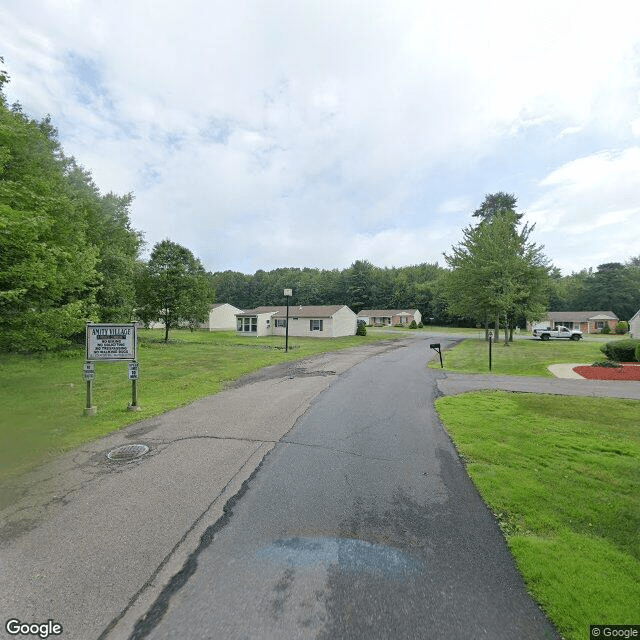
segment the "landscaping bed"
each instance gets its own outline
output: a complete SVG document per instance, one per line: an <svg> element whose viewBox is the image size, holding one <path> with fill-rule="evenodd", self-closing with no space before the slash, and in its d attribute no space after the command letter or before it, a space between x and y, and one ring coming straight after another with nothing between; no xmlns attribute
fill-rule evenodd
<svg viewBox="0 0 640 640"><path fill-rule="evenodd" d="M622 367L584 366L579 366L572 368L575 372L586 379L595 380L639 381L640 381L640 363L621 363Z"/></svg>

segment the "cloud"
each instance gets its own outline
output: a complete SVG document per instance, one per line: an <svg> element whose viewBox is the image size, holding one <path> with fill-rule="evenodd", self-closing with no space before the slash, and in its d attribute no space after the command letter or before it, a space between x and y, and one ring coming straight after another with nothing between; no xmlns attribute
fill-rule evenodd
<svg viewBox="0 0 640 640"><path fill-rule="evenodd" d="M556 257L554 263L566 270L577 270L608 261L623 261L637 254L640 243L640 193L634 183L640 173L640 146L617 151L604 151L571 161L554 170L539 183L543 194L527 208L527 219L536 223L537 233L542 234L549 254Z"/></svg>

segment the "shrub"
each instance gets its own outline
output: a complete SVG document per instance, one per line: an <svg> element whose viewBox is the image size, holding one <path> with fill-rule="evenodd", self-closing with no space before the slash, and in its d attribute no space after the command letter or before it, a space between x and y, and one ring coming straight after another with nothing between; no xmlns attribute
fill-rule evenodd
<svg viewBox="0 0 640 640"><path fill-rule="evenodd" d="M425 325L421 322L419 322L417 326L420 329L422 329L424 326Z"/></svg>
<svg viewBox="0 0 640 640"><path fill-rule="evenodd" d="M409 326L409 329L417 329L418 327L418 326L415 320L412 320L412 321Z"/></svg>
<svg viewBox="0 0 640 640"><path fill-rule="evenodd" d="M616 327L615 332L616 334L621 335L626 333L629 329L629 323L626 321L619 321Z"/></svg>
<svg viewBox="0 0 640 640"><path fill-rule="evenodd" d="M356 335L362 336L366 336L367 335L367 331L366 327L364 323L358 323L356 333Z"/></svg>
<svg viewBox="0 0 640 640"><path fill-rule="evenodd" d="M640 361L637 357L637 349L640 344L640 339L626 339L622 340L616 340L608 342L600 347L600 349L606 356L610 360L621 362L627 362Z"/></svg>
<svg viewBox="0 0 640 640"><path fill-rule="evenodd" d="M601 331L602 334L611 334L611 329L609 325L608 321L605 321L605 324L602 330Z"/></svg>
<svg viewBox="0 0 640 640"><path fill-rule="evenodd" d="M622 365L618 362L611 360L600 360L595 362L590 366L595 367L618 368L622 368Z"/></svg>
<svg viewBox="0 0 640 640"><path fill-rule="evenodd" d="M635 355L636 359L636 361L640 362L640 340L639 343L636 347Z"/></svg>

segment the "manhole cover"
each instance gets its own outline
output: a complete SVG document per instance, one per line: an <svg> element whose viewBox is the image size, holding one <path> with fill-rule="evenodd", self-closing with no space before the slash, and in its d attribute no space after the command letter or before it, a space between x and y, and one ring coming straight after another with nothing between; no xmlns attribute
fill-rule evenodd
<svg viewBox="0 0 640 640"><path fill-rule="evenodd" d="M149 447L142 444L132 444L119 447L112 450L107 454L107 457L112 460L130 460L138 458L145 454L149 451Z"/></svg>

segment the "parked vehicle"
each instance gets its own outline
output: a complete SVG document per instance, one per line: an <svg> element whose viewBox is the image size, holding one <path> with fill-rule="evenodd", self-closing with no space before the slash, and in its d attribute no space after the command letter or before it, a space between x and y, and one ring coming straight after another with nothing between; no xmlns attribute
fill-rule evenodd
<svg viewBox="0 0 640 640"><path fill-rule="evenodd" d="M580 340L583 334L580 330L572 329L562 326L557 326L554 330L549 327L543 328L534 328L532 332L534 337L545 341L554 338L565 338L576 341Z"/></svg>

